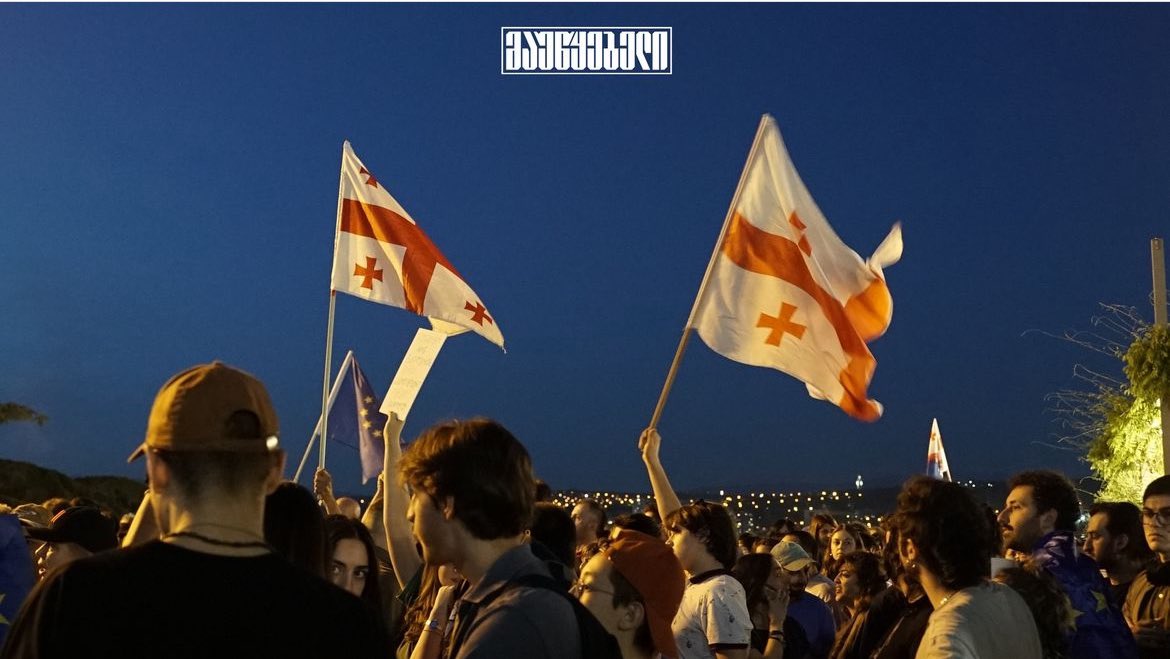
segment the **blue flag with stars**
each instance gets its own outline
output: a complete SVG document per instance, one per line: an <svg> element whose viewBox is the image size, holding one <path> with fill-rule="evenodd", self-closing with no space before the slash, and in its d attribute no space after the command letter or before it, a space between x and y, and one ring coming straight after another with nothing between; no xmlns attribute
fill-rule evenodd
<svg viewBox="0 0 1170 659"><path fill-rule="evenodd" d="M379 410L381 402L374 393L355 356L348 373L341 376L350 380L341 386L329 413L328 426L329 440L358 449L361 458L363 483L382 472L384 456L383 430L387 419Z"/></svg>
<svg viewBox="0 0 1170 659"><path fill-rule="evenodd" d="M35 571L20 521L15 515L0 515L0 646L4 645L4 640L21 605L35 583Z"/></svg>

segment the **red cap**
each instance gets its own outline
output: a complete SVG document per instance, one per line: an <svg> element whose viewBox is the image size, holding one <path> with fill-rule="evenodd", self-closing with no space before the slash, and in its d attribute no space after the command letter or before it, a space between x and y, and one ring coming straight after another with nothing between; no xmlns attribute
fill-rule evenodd
<svg viewBox="0 0 1170 659"><path fill-rule="evenodd" d="M624 529L619 531L603 552L614 567L642 596L651 637L657 650L667 657L677 657L678 653L671 625L681 603L685 586L685 576L681 565L671 549L661 539L636 531Z"/></svg>

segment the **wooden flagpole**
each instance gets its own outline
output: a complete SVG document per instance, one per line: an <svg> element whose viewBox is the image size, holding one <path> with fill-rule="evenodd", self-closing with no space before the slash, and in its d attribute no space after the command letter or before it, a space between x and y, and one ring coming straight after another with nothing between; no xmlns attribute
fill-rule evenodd
<svg viewBox="0 0 1170 659"><path fill-rule="evenodd" d="M769 114L764 114L761 118L758 128L723 224L691 310L650 422L649 427L656 428L676 376L678 368L690 337L692 326L705 294L712 270L721 250L731 220L737 208L747 175L760 145L766 127L772 119Z"/></svg>
<svg viewBox="0 0 1170 659"><path fill-rule="evenodd" d="M333 382L328 399L326 413L320 417L309 440L299 465L292 480L298 482L306 464L315 440L321 437L323 420L328 417L328 413L331 409L338 395L346 371L353 359L353 351L349 350L346 355Z"/></svg>
<svg viewBox="0 0 1170 659"><path fill-rule="evenodd" d="M1151 254L1153 281L1153 299L1155 326L1163 326L1167 324L1167 308L1164 253L1162 238L1152 238L1151 243ZM1170 474L1170 408L1170 392L1163 392L1160 402L1160 414L1164 470L1164 474Z"/></svg>
<svg viewBox="0 0 1170 659"><path fill-rule="evenodd" d="M324 370L322 391L321 422L321 428L319 446L319 468L325 469L327 436L330 378L335 312L336 291L332 287L332 265L331 263L331 275ZM343 187L344 183L344 164L346 141L343 145L342 160L339 170L339 185L336 212L334 254L334 263L336 260L340 229Z"/></svg>

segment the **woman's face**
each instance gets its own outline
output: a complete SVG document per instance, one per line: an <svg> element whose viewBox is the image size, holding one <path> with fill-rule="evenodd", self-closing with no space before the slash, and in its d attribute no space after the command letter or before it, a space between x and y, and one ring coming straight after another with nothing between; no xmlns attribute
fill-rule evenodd
<svg viewBox="0 0 1170 659"><path fill-rule="evenodd" d="M836 601L850 606L860 594L860 587L855 568L851 563L845 563L841 567L835 580L835 597Z"/></svg>
<svg viewBox="0 0 1170 659"><path fill-rule="evenodd" d="M853 537L844 529L839 529L832 534L830 544L830 551L833 559L838 560L844 555L856 551L857 547Z"/></svg>
<svg viewBox="0 0 1170 659"><path fill-rule="evenodd" d="M366 549L362 542L356 539L346 538L339 541L333 550L330 573L330 580L336 585L359 597L363 594L368 579L370 575L370 567Z"/></svg>

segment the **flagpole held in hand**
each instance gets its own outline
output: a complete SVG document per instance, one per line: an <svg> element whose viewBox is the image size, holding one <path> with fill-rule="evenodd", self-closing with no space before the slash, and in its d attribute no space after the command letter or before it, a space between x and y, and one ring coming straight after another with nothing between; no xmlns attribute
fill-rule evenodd
<svg viewBox="0 0 1170 659"><path fill-rule="evenodd" d="M711 273L721 249L731 220L738 206L748 173L762 140L767 124L771 119L766 113L761 118L758 128L720 232L681 337L648 428L656 428L676 376L681 359L688 343L694 321L706 290Z"/></svg>
<svg viewBox="0 0 1170 659"><path fill-rule="evenodd" d="M315 440L321 436L323 419L327 418L339 393L342 381L353 359L353 351L349 350L346 355L335 378L327 400L326 413L320 417L309 440L299 465L292 480L298 482L306 464Z"/></svg>
<svg viewBox="0 0 1170 659"><path fill-rule="evenodd" d="M319 461L318 468L325 469L328 420L328 412L333 335L335 314L336 292L332 284L332 267L328 315L324 371L322 391L321 423ZM341 174L339 174L339 184L336 211L334 254L334 260L336 260L341 223L341 215L344 184L344 168L345 150L348 140L343 143Z"/></svg>

